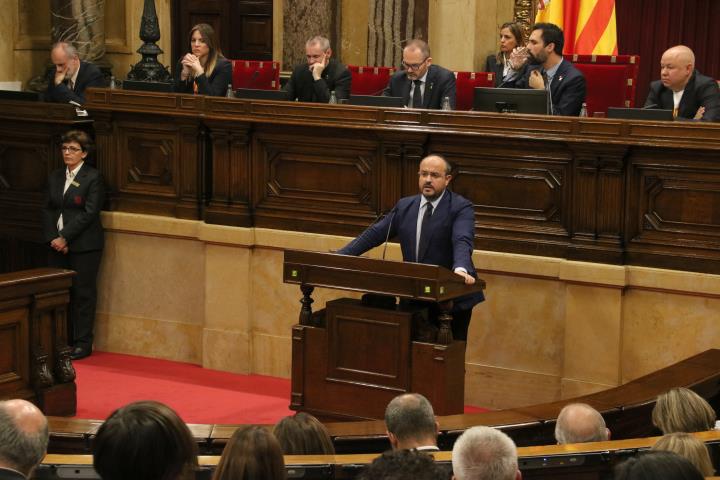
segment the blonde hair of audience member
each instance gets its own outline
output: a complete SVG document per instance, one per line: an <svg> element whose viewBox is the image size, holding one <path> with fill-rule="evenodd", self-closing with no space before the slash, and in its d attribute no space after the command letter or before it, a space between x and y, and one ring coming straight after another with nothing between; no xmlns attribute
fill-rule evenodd
<svg viewBox="0 0 720 480"><path fill-rule="evenodd" d="M286 474L282 451L279 443L270 431L263 427L257 426L245 426L235 431L225 447L217 467L213 476L213 480L285 480Z"/></svg>
<svg viewBox="0 0 720 480"><path fill-rule="evenodd" d="M496 55L496 60L498 64L503 65L515 48L522 47L524 43L524 38L521 25L516 22L505 22L499 29L500 47Z"/></svg>
<svg viewBox="0 0 720 480"><path fill-rule="evenodd" d="M652 423L665 434L677 432L695 432L711 430L715 427L716 414L710 405L701 397L688 388L674 388L663 394L659 395L652 413Z"/></svg>
<svg viewBox="0 0 720 480"><path fill-rule="evenodd" d="M303 412L300 412L294 415L285 417L278 422L273 429L273 433L278 441L285 455L335 455L335 450L331 438L326 428L318 419L311 415Z"/></svg>
<svg viewBox="0 0 720 480"><path fill-rule="evenodd" d="M517 448L512 440L504 433L491 427L480 426L467 429L455 442L452 452L453 479L458 480L521 480L521 475L518 466Z"/></svg>
<svg viewBox="0 0 720 480"><path fill-rule="evenodd" d="M573 403L565 406L561 411L556 422L555 433L555 437L558 444L564 444L607 441L610 437L610 433L601 414L591 406L581 403Z"/></svg>
<svg viewBox="0 0 720 480"><path fill-rule="evenodd" d="M137 401L129 404L114 411L100 427L93 443L93 466L103 480L193 480L198 467L197 456L197 445L189 429L176 412L166 405L155 401Z"/></svg>
<svg viewBox="0 0 720 480"><path fill-rule="evenodd" d="M714 475L715 471L711 462L708 450L705 444L691 434L678 432L665 435L658 440L652 448L652 450L668 451L676 453L690 461L702 473L704 477L710 477Z"/></svg>

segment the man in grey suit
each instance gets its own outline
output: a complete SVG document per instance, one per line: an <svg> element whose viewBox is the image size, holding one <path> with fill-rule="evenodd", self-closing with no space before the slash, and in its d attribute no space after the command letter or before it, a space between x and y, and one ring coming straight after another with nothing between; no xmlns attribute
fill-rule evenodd
<svg viewBox="0 0 720 480"><path fill-rule="evenodd" d="M34 405L26 400L14 399L15 400L0 401L0 480L25 480L31 477L34 470L45 456L49 437L47 420L41 411Z"/></svg>
<svg viewBox="0 0 720 480"><path fill-rule="evenodd" d="M414 39L409 42L403 50L403 58L402 65L403 69L394 74L383 94L385 96L402 97L406 106L410 108L442 109L443 99L447 98L451 109L455 109L456 101L456 83L454 73L440 66L432 64L432 59L430 49L427 43L422 40Z"/></svg>

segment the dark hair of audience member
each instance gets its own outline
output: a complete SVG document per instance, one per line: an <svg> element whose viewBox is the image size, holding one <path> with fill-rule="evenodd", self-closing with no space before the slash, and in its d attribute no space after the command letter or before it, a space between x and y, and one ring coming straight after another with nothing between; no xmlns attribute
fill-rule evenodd
<svg viewBox="0 0 720 480"><path fill-rule="evenodd" d="M262 426L245 426L236 430L224 449L217 467L213 476L213 480L284 480L286 476L284 461L280 445L272 433Z"/></svg>
<svg viewBox="0 0 720 480"><path fill-rule="evenodd" d="M708 449L704 442L689 433L676 432L664 435L653 445L652 450L667 451L675 453L689 460L701 473L705 477L709 477L714 476L715 472L710 457Z"/></svg>
<svg viewBox="0 0 720 480"><path fill-rule="evenodd" d="M650 451L629 459L617 466L614 471L614 480L703 480L704 478L698 469L688 460L674 453L666 451Z"/></svg>
<svg viewBox="0 0 720 480"><path fill-rule="evenodd" d="M300 412L294 415L285 417L278 422L273 429L273 433L278 441L285 455L335 455L335 450L331 438L326 428L318 419L311 415L303 412Z"/></svg>
<svg viewBox="0 0 720 480"><path fill-rule="evenodd" d="M499 32L502 32L502 30L507 28L510 32L514 39L518 48L524 46L524 37L521 25L517 22L506 22L500 26ZM502 65L505 61L504 54L501 50L496 55L496 61L498 65Z"/></svg>
<svg viewBox="0 0 720 480"><path fill-rule="evenodd" d="M153 401L141 401L129 404L114 411L100 427L93 443L94 467L103 480L162 480L193 479L198 468L197 457L197 445L188 427L172 409L161 403Z"/></svg>
<svg viewBox="0 0 720 480"><path fill-rule="evenodd" d="M443 468L429 455L420 451L400 449L385 452L364 469L357 478L361 480L446 480L450 478L450 471Z"/></svg>
<svg viewBox="0 0 720 480"><path fill-rule="evenodd" d="M707 401L691 390L684 388L673 388L667 392L659 395L652 413L652 423L665 434L679 432L684 432L688 433L711 430L715 427L716 413Z"/></svg>

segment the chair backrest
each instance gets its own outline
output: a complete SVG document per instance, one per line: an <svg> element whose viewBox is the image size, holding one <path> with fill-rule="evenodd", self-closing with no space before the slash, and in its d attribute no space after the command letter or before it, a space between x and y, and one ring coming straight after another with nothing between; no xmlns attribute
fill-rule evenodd
<svg viewBox="0 0 720 480"><path fill-rule="evenodd" d="M471 110L473 106L474 94L475 87L494 87L495 73L491 72L454 72L456 79L456 110Z"/></svg>
<svg viewBox="0 0 720 480"><path fill-rule="evenodd" d="M602 112L607 113L608 107L620 107L631 108L635 106L635 96L640 57L636 55L576 55L572 55L572 62L585 76L587 89L586 100L588 115L592 116L595 112Z"/></svg>
<svg viewBox="0 0 720 480"><path fill-rule="evenodd" d="M390 78L396 70L394 67L353 66L349 64L348 69L350 70L352 78L351 87L351 95L381 95L383 91L389 83Z"/></svg>
<svg viewBox="0 0 720 480"><path fill-rule="evenodd" d="M232 60L233 70L232 79L233 85L233 89L245 88L246 89L253 89L276 90L280 87L279 77L280 69L279 62L271 61L241 60Z"/></svg>

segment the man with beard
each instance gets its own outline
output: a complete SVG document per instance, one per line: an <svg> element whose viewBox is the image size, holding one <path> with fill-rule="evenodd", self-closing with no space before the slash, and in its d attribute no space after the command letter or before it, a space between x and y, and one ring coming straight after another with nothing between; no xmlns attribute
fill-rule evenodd
<svg viewBox="0 0 720 480"><path fill-rule="evenodd" d="M691 49L683 45L678 45L667 50L661 58L661 79L651 83L650 90L644 108L655 108L673 110L674 117L684 119L691 119L716 122L720 120L720 95L718 86L715 80L701 74L695 68L695 56Z"/></svg>
<svg viewBox="0 0 720 480"><path fill-rule="evenodd" d="M48 88L44 99L49 102L66 103L73 101L81 105L85 103L85 89L92 87L106 87L103 75L99 68L93 64L80 60L77 49L72 45L66 42L57 42L51 50L51 61L56 66L48 78Z"/></svg>
<svg viewBox="0 0 720 480"><path fill-rule="evenodd" d="M307 63L296 66L285 88L288 93L289 99L305 102L328 103L331 97L331 92L335 92L337 101L349 98L351 86L351 73L345 65L332 58L332 51L329 40L322 36L315 36L307 41L305 46Z"/></svg>
<svg viewBox="0 0 720 480"><path fill-rule="evenodd" d="M385 242L387 238L399 238L404 261L438 265L452 270L463 279L466 284L475 284L476 272L471 258L474 246L474 215L472 202L446 188L452 179L452 167L442 156L431 154L420 162L418 175L420 194L400 199L391 212L337 252L348 255L359 255ZM454 340L467 340L467 333L473 307L484 300L484 295L480 292L455 299L453 303L451 328ZM437 304L428 304L431 318L438 316Z"/></svg>
<svg viewBox="0 0 720 480"><path fill-rule="evenodd" d="M550 96L549 114L555 115L576 116L580 114L586 95L586 85L584 75L568 61L564 60L562 55L564 43L563 31L556 25L549 23L539 23L534 25L527 44L527 52L523 59L511 54L511 61L515 69L521 68L524 61L529 63L524 74L511 86L519 88L547 89Z"/></svg>
<svg viewBox="0 0 720 480"><path fill-rule="evenodd" d="M443 100L447 96L451 110L456 108L456 83L454 73L440 66L432 64L432 59L428 45L424 40L413 39L403 49L402 69L393 75L383 93L383 96L402 97L406 106L410 108L441 109Z"/></svg>

